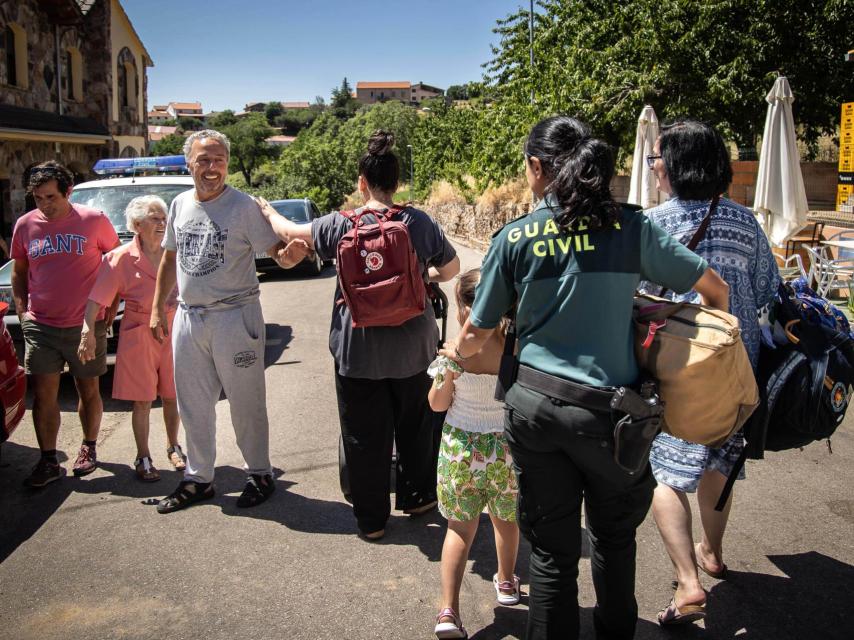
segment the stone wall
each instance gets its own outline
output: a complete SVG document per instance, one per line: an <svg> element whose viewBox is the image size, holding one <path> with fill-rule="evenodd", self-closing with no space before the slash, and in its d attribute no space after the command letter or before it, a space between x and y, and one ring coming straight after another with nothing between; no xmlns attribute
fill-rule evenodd
<svg viewBox="0 0 854 640"><path fill-rule="evenodd" d="M76 47L82 60L82 100L62 98L62 113L69 116L89 118L114 134L134 136L132 146L141 154L145 149L146 129L144 116L113 122L111 116L113 75L110 52L113 46L110 30L113 8L111 0L96 0L79 25L58 27L62 68L66 63L65 52L68 47ZM115 140L103 145L85 145L65 143L1 140L0 145L0 233L8 238L12 222L32 205L26 197L25 176L32 165L53 159L63 163L75 172L78 181L92 178L91 168L97 159L104 157L117 157L122 150ZM39 0L0 0L0 25L15 23L26 32L27 52L27 89L21 89L4 84L5 76L0 77L0 103L8 105L58 114L56 78L56 32ZM144 60L140 59L137 67L141 75L141 104L137 110L145 114L147 101L147 83ZM125 147L130 144L120 137ZM131 28L123 23L124 30Z"/></svg>
<svg viewBox="0 0 854 640"><path fill-rule="evenodd" d="M78 145L62 143L58 154L53 142L13 141L5 140L0 143L0 180L3 184L0 206L2 213L0 220L0 235L8 239L11 235L11 230L15 220L34 205L27 197L26 192L25 176L32 166L51 159L57 159L74 172L78 180L92 178L91 169L96 160L104 156L105 145Z"/></svg>
<svg viewBox="0 0 854 640"><path fill-rule="evenodd" d="M0 4L0 16L6 21L16 23L26 31L28 82L27 90L3 84L0 88L0 101L5 104L32 109L58 112L57 95L57 70L55 30L38 0L8 0ZM109 2L98 0L80 26L59 26L61 66L66 65L65 48L71 46L79 48L82 59L83 100L62 99L62 110L65 115L90 118L104 127L108 127L109 65L104 53L109 50L107 25L108 21Z"/></svg>
<svg viewBox="0 0 854 640"><path fill-rule="evenodd" d="M530 203L515 203L493 208L462 204L451 204L436 206L423 205L424 209L441 224L446 233L463 239L480 248L487 247L493 233L508 222L528 212ZM811 209L834 209L837 174L835 163L817 162L801 164L808 201ZM733 165L734 177L728 196L735 201L750 207L753 203L758 166L758 161L734 161ZM619 202L626 202L629 188L629 176L614 176L611 187L613 197Z"/></svg>
<svg viewBox="0 0 854 640"><path fill-rule="evenodd" d="M463 204L449 204L434 206L423 205L426 211L439 222L443 229L450 235L462 238L482 249L488 247L490 239L494 232L509 222L529 212L530 203L515 203L492 208L480 206Z"/></svg>
<svg viewBox="0 0 854 640"><path fill-rule="evenodd" d="M835 209L837 176L838 176L837 164L830 162L801 162L801 169L807 198L810 209L819 210L831 210ZM758 161L733 161L733 181L729 190L729 197L735 201L749 207L753 205L759 165Z"/></svg>

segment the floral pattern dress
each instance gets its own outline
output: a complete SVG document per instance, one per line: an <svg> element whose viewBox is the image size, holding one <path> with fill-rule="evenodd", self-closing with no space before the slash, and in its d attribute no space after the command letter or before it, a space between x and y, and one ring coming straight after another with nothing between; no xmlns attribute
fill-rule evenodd
<svg viewBox="0 0 854 640"><path fill-rule="evenodd" d="M442 435L437 472L437 494L440 513L449 520L468 521L477 518L485 508L493 515L502 520L516 522L517 481L512 468L512 456L503 431L504 417L503 403L493 399L497 375L464 373L451 383L454 387L453 401L448 411Z"/></svg>

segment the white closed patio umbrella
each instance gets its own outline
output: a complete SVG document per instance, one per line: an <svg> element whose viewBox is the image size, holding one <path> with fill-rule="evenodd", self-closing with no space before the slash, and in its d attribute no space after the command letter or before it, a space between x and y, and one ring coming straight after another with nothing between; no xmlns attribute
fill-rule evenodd
<svg viewBox="0 0 854 640"><path fill-rule="evenodd" d="M653 155L653 146L659 135L659 129L658 120L654 110L650 105L646 105L639 116L634 150L628 202L632 204L639 205L645 209L658 205L663 201L664 197L657 189L655 175L646 163L646 155Z"/></svg>
<svg viewBox="0 0 854 640"><path fill-rule="evenodd" d="M759 218L760 223L773 245L781 246L806 226L808 206L801 169L792 110L794 97L787 79L781 75L765 98L769 104L763 136L759 162L759 168L753 208Z"/></svg>

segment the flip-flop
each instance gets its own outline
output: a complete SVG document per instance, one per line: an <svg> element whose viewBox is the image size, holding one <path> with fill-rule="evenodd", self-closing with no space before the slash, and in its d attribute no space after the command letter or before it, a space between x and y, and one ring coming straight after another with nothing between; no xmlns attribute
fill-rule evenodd
<svg viewBox="0 0 854 640"><path fill-rule="evenodd" d="M697 551L698 543L695 547L695 556L697 559L697 565L699 569L709 576L716 579L725 579L728 571L728 568L726 564L723 564L721 570L716 572L709 569L703 565L700 559L700 556Z"/></svg>
<svg viewBox="0 0 854 640"><path fill-rule="evenodd" d="M691 623L705 618L706 614L706 608L705 604L699 605L684 605L681 609L676 606L674 596L667 607L659 612L657 617L658 621L661 626L677 625Z"/></svg>

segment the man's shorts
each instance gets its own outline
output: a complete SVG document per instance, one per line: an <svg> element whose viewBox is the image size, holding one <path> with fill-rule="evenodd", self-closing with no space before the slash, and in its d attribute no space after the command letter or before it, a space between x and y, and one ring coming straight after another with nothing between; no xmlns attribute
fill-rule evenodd
<svg viewBox="0 0 854 640"><path fill-rule="evenodd" d="M731 472L745 445L743 433L739 431L734 434L719 448L711 448L703 445L687 442L666 433L661 433L654 439L650 455L650 463L653 474L657 482L686 493L695 492L704 473L708 470L715 470L728 477ZM736 479L744 479L746 475L743 467Z"/></svg>
<svg viewBox="0 0 854 640"><path fill-rule="evenodd" d="M439 510L448 520L469 521L478 517L485 507L496 517L505 521L516 522L517 479L512 470L512 457L503 432L478 433L461 430L446 423L443 430L439 455L437 493Z"/></svg>
<svg viewBox="0 0 854 640"><path fill-rule="evenodd" d="M43 375L61 373L66 363L72 375L76 378L90 378L102 375L106 372L106 349L107 343L105 321L96 321L95 330L96 344L95 359L83 364L78 357L82 326L62 328L50 326L27 318L21 324L25 342L25 369L27 374Z"/></svg>

